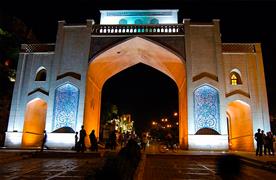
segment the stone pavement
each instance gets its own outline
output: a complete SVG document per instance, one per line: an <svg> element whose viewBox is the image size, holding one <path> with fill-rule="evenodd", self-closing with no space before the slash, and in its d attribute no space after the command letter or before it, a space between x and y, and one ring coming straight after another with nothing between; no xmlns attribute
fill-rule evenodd
<svg viewBox="0 0 276 180"><path fill-rule="evenodd" d="M247 180L256 179L276 179L276 175L275 173L245 165L242 164L239 169L239 173L235 173L236 171L231 172L231 169L236 169L233 166L233 164L224 166L229 170L230 168L230 173L228 172L224 174L219 172L218 164L220 157L213 155L184 155L162 154L146 154L146 159L144 165L144 169L138 179L149 180L167 180L174 179L172 180L181 179L225 179L226 176L229 179L243 179ZM234 164L235 165L239 164Z"/></svg>
<svg viewBox="0 0 276 180"><path fill-rule="evenodd" d="M156 148L157 147L148 147L146 151L142 153L142 159L136 171L135 178L140 180L169 179L221 179L221 175L218 174L217 167L218 158L224 155L228 155L233 154L239 157L243 165L241 170L241 174L240 178L245 179L276 179L276 172L274 168L276 167L276 156L268 156L256 157L254 152L234 152L212 151L186 151L180 150L176 153L170 152L160 154ZM16 150L0 149L0 179L70 179L83 179L88 176L93 177L97 169L101 168L103 166L106 156L110 155L116 155L116 151L101 151L97 153L92 152L78 153L68 150L47 150L41 153L37 150Z"/></svg>
<svg viewBox="0 0 276 180"><path fill-rule="evenodd" d="M77 153L73 151L61 151L56 150L46 151L42 153L36 150L2 150L0 153L0 179L65 179L84 179L88 177L94 177L96 171L102 167L104 163L104 158L98 153L91 152L81 153ZM11 161L10 157L11 156L17 157Z"/></svg>

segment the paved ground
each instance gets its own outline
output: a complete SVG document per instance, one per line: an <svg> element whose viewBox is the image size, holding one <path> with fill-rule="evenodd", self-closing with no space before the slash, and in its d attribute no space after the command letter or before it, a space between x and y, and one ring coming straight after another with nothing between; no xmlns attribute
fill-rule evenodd
<svg viewBox="0 0 276 180"><path fill-rule="evenodd" d="M115 155L116 151L103 151L99 153L95 153L87 152L83 154L70 151L59 151L52 150L41 153L36 150L0 150L0 179L79 179L83 179L88 176L94 177L93 176L98 168L102 167L106 156L111 154ZM184 179L222 179L220 174L218 174L217 166L218 158L229 153L225 152L205 151L180 151L176 153L170 152L162 154L155 150L148 148L144 154L142 163L139 167L137 173L142 180L157 180ZM256 157L254 153L242 152L231 152L241 157L239 159L248 160L248 163L243 163L238 179L276 179L276 172L266 171L267 166L276 165L276 157L268 156ZM229 166L230 169L236 166Z"/></svg>
<svg viewBox="0 0 276 180"><path fill-rule="evenodd" d="M103 164L103 158L83 159L75 159L71 158L67 159L47 158L29 158L31 159L26 159L15 162L8 163L4 165L1 165L0 170L0 179L83 179L89 175L93 177L95 173L97 168L100 168Z"/></svg>
<svg viewBox="0 0 276 180"><path fill-rule="evenodd" d="M174 155L168 155L170 154L162 155L152 154L147 156L144 169L144 174L142 179L147 180L166 180L189 179L224 179L221 174L218 174L217 163L218 165L218 157L214 156L210 156L206 157L202 156L196 156ZM276 179L276 174L271 172L259 169L244 165L242 165L240 169L239 175L231 177L231 174L227 174L228 179L243 179L247 180L256 179L260 180L263 179ZM230 169L236 168L232 166L225 166Z"/></svg>

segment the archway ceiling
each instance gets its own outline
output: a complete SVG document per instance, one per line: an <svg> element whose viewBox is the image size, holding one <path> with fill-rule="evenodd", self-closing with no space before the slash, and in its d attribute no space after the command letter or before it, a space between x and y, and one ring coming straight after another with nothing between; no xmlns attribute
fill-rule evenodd
<svg viewBox="0 0 276 180"><path fill-rule="evenodd" d="M186 78L186 75L184 61L174 54L168 50L160 46L149 41L139 37L135 37L111 48L106 51L98 56L93 60L89 66L88 75L89 80L96 84L96 85L100 90L105 82L107 80L114 75L136 64L141 63L152 67L162 72L167 75L176 82L176 84L180 90Z"/></svg>

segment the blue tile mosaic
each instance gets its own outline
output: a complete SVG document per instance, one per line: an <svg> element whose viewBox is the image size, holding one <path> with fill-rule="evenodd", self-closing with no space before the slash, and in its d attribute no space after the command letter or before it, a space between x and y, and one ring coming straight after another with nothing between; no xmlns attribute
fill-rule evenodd
<svg viewBox="0 0 276 180"><path fill-rule="evenodd" d="M57 88L55 92L54 113L54 125L53 130L63 127L70 127L75 130L77 115L78 111L79 93L79 89L71 84L67 83Z"/></svg>
<svg viewBox="0 0 276 180"><path fill-rule="evenodd" d="M194 92L194 112L195 126L195 130L197 131L202 128L211 128L217 131L218 132L220 132L219 119L220 119L219 106L219 94L217 90L207 85L197 88Z"/></svg>

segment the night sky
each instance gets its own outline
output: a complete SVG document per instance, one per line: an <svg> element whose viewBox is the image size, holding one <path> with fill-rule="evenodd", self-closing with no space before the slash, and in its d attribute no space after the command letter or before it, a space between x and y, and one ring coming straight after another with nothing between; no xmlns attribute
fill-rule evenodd
<svg viewBox="0 0 276 180"><path fill-rule="evenodd" d="M57 0L39 1L37 0L21 1L10 0L0 7L0 15L5 15L16 16L25 22L28 27L32 28L34 33L41 42L50 43L55 42L58 20L66 20L67 23L85 23L85 19L93 19L99 24L99 9L170 9L179 9L179 22L181 23L184 18L188 18L192 21L210 21L213 19L220 19L222 42L242 42L246 43L254 42L258 42L262 43L262 47L266 79L269 104L270 114L276 114L276 83L273 73L276 56L276 45L273 44L276 42L276 30L275 26L276 8L276 1L254 0L255 1L221 0L158 0L132 0L127 1L121 0L77 0L73 1ZM117 103L121 112L132 111L135 120L160 118L171 111L177 110L178 103L176 86L172 80L161 73L149 67L142 65L137 65L115 76L106 82L103 91L103 100ZM143 86L150 85L147 91ZM120 89L122 86L127 88ZM138 89L141 93L137 94Z"/></svg>

